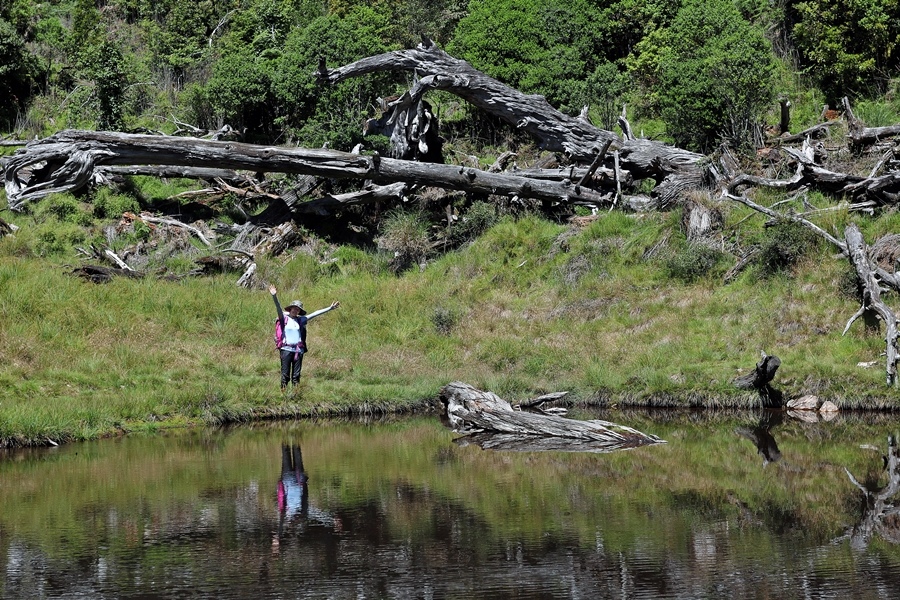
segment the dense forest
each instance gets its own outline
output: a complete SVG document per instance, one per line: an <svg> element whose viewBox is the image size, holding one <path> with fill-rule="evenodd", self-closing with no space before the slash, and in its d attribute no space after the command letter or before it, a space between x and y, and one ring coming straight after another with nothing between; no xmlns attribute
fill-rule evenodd
<svg viewBox="0 0 900 600"><path fill-rule="evenodd" d="M361 124L379 110L379 99L407 90L410 81L391 75L348 81L329 89L317 85L314 75L320 56L332 66L416 44L423 35L480 70L525 93L540 94L560 110L576 115L586 104L595 123L612 130L623 106L645 134L673 141L677 145L706 153L724 139L737 144L760 140L761 128L778 125L777 100L792 102L798 126L813 124L825 103L834 109L845 95L857 106L879 105L866 114L868 125L883 125L896 117L900 30L900 6L889 0L846 2L834 0L566 0L419 0L355 2L351 0L230 0L219 2L120 0L0 1L0 77L8 91L0 112L0 130L26 138L42 137L65 128L175 132L190 127L212 131L227 123L251 141L349 150L364 139ZM510 134L449 98L435 101L449 140L475 138L488 145L503 142Z"/></svg>

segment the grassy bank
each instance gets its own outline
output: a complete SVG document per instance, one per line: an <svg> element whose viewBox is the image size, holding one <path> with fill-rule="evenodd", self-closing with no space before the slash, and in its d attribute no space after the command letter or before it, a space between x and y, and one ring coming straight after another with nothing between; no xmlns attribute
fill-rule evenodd
<svg viewBox="0 0 900 600"><path fill-rule="evenodd" d="M780 356L782 364L774 385L790 396L813 392L846 408L894 407L896 392L884 384L884 334L855 324L845 337L840 334L859 304L846 289L848 263L823 243L806 240L803 250L782 263L759 260L726 285L721 281L735 259L685 244L677 212L645 215L607 213L581 228L533 217L505 218L470 245L398 276L387 271L384 257L350 247L331 247L327 260L302 251L260 264L259 281L277 284L283 302L298 297L314 310L340 299L342 307L312 322L302 385L286 395L279 390L277 357L270 338L274 308L267 291L238 289L234 274L169 282L150 278L97 285L68 274L79 259L65 252L37 256L39 228L25 227L0 242L0 446L68 441L132 430L280 416L414 410L432 404L442 384L459 379L512 400L567 389L575 402L657 405L754 406L758 399L733 387L732 379L755 365L761 350ZM763 217L740 207L728 207L722 245L732 236L768 249L779 232L763 227ZM867 240L896 228L897 216L860 222ZM836 210L822 226L839 234L851 217ZM5 221L26 225L24 218L3 211Z"/></svg>

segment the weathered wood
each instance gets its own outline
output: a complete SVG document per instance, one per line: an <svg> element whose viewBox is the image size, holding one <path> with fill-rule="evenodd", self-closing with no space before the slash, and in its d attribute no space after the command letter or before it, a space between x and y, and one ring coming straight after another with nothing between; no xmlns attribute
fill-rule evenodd
<svg viewBox="0 0 900 600"><path fill-rule="evenodd" d="M408 194L411 188L405 183L399 182L384 186L369 185L359 191L336 195L329 194L303 203L299 203L294 206L294 213L298 215L317 215L324 216L349 206L400 200Z"/></svg>
<svg viewBox="0 0 900 600"><path fill-rule="evenodd" d="M51 194L75 190L85 185L99 165L148 164L190 166L212 166L261 172L295 173L340 179L371 180L376 183L406 183L489 194L503 195L565 203L584 202L608 205L607 196L587 188L575 185L570 181L548 181L451 165L424 163L320 149L287 148L164 136L67 130L45 139L33 142L12 156L3 159L8 204L11 210L22 210L27 201Z"/></svg>
<svg viewBox="0 0 900 600"><path fill-rule="evenodd" d="M864 146L871 145L890 138L900 135L900 125L896 125L880 127L867 127L857 118L853 112L847 97L843 97L842 102L848 123L851 145L859 147Z"/></svg>
<svg viewBox="0 0 900 600"><path fill-rule="evenodd" d="M431 90L442 90L451 93L533 137L541 149L563 153L575 162L590 163L608 141L619 154L622 168L631 171L636 179L652 178L661 183L669 180L669 184L655 190L664 205L674 203L683 186L696 186L703 183L705 156L648 139L620 139L614 133L595 127L586 120L568 116L552 107L543 96L525 94L498 81L477 70L465 61L452 57L427 39L416 47L369 57L341 67L328 69L322 60L317 75L324 82L335 84L350 78L385 71L406 71L415 73L421 77L408 93L412 103Z"/></svg>
<svg viewBox="0 0 900 600"><path fill-rule="evenodd" d="M741 203L757 211L779 220L785 220L794 222L802 225L833 244L845 254L847 253L847 248L846 243L842 242L813 223L799 216L779 213L769 208L760 205L743 196L736 196L725 192L722 196Z"/></svg>
<svg viewBox="0 0 900 600"><path fill-rule="evenodd" d="M454 430L463 433L479 433L483 432L513 436L501 438L507 444L518 438L519 442L532 449L546 447L578 449L578 444L573 442L584 442L584 451L596 451L602 447L632 447L663 442L659 438L622 425L600 420L579 421L553 415L537 414L515 409L507 402L490 392L482 391L462 382L451 382L441 390L440 397L444 409L443 415ZM569 441L538 442L535 438L551 438Z"/></svg>
<svg viewBox="0 0 900 600"><path fill-rule="evenodd" d="M732 384L741 389L755 389L759 394L763 408L772 409L780 408L784 405L782 392L773 387L771 383L782 361L776 356L767 354L763 352L762 357L753 370L747 374L734 379Z"/></svg>
<svg viewBox="0 0 900 600"><path fill-rule="evenodd" d="M159 217L146 213L142 213L135 218L149 223L160 224L181 228L195 235L205 246L210 247L213 245L211 243L206 237L198 228L181 222L172 218Z"/></svg>
<svg viewBox="0 0 900 600"><path fill-rule="evenodd" d="M767 146L776 146L791 143L803 142L808 139L816 139L827 136L831 128L843 124L839 121L828 121L826 122L817 124L802 131L795 134L783 134L779 136L770 138L765 141Z"/></svg>
<svg viewBox="0 0 900 600"><path fill-rule="evenodd" d="M7 222L0 218L0 237L13 234L14 232L18 230L18 227L13 224Z"/></svg>
<svg viewBox="0 0 900 600"><path fill-rule="evenodd" d="M110 281L115 277L143 278L144 274L140 272L129 269L107 267L96 265L84 265L72 270L71 274L79 276L89 280L95 283L106 283Z"/></svg>
<svg viewBox="0 0 900 600"><path fill-rule="evenodd" d="M897 370L898 352L897 341L898 333L896 317L893 312L882 299L880 286L874 269L869 258L867 249L861 233L856 224L851 223L845 230L846 247L851 261L856 270L857 276L863 292L862 304L859 310L848 322L844 330L844 335L848 331L853 322L868 311L873 311L885 322L886 328L885 340L886 344L886 377L888 386L897 384Z"/></svg>

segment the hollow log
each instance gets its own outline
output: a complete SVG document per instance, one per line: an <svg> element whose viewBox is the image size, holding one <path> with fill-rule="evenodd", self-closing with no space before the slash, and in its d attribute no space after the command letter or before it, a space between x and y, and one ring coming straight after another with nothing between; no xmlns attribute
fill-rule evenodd
<svg viewBox="0 0 900 600"><path fill-rule="evenodd" d="M490 439L507 449L534 450L546 449L595 452L623 448L628 448L664 442L659 438L622 425L600 420L579 421L554 415L533 413L515 409L507 402L490 392L482 391L462 382L451 382L441 390L440 395L443 408L443 416L456 432L472 434L494 434L502 437L490 437L470 438L474 442L490 443Z"/></svg>

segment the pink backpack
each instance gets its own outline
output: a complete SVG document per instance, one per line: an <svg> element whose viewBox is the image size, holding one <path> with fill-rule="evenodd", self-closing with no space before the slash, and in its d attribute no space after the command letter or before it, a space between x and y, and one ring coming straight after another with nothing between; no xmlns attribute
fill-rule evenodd
<svg viewBox="0 0 900 600"><path fill-rule="evenodd" d="M284 331L282 325L282 320L275 318L275 327L273 337L276 351L280 350L284 343Z"/></svg>

